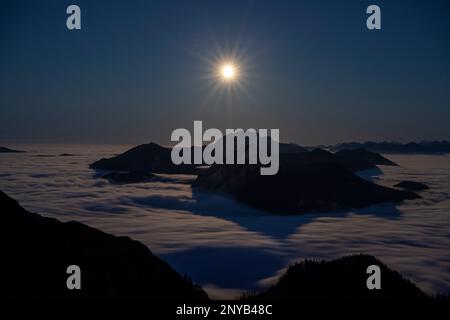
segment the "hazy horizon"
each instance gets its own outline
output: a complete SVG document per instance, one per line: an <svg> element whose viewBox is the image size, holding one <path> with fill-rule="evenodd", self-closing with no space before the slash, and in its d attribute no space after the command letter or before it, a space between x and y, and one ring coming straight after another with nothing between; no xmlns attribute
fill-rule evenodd
<svg viewBox="0 0 450 320"><path fill-rule="evenodd" d="M173 142L169 141L165 142L160 142L148 139L150 140L145 140L133 142L91 142L83 141L79 142L71 141L36 141L32 142L20 141L15 142L13 141L0 141L0 147L24 146L29 145L65 145L69 146L84 145L98 145L135 146L143 144L151 143L155 143L164 146L170 147L174 146L178 142ZM341 141L334 143L305 144L300 143L296 141L281 140L282 143L293 143L305 147L328 146L338 145L344 143L367 143L371 142L380 143L396 143L405 144L410 143L433 142L450 142L450 139L436 139L430 140L426 139L414 140L405 140L403 141L392 139L388 140L363 140L359 141L355 140L347 141Z"/></svg>

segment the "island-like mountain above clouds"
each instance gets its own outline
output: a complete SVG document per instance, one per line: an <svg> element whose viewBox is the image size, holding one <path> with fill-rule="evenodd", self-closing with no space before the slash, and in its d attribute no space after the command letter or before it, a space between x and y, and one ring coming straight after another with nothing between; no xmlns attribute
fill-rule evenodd
<svg viewBox="0 0 450 320"><path fill-rule="evenodd" d="M174 165L170 158L171 149L152 143L135 147L123 153L108 159L102 159L91 164L91 168L126 172L119 175L108 174L107 178L118 178L120 182L138 182L141 175L145 182L155 173L175 173L198 174L197 178L193 184L194 189L202 189L229 194L239 201L256 208L279 214L298 214L310 212L343 210L363 207L378 203L399 201L419 198L415 193L382 187L359 177L353 172L375 168L379 165L394 165L396 164L378 154L360 149L339 152L335 154L320 149L309 151L293 144L280 144L280 171L274 176L261 176L259 171L260 165L213 165L207 168L200 168L193 165Z"/></svg>
<svg viewBox="0 0 450 320"><path fill-rule="evenodd" d="M188 164L176 165L171 161L171 148L164 147L154 143L147 143L131 148L123 153L110 158L104 158L94 162L90 166L91 168L96 169L114 171L143 172L141 173L162 173L175 174L179 173L194 174L198 172L196 166Z"/></svg>
<svg viewBox="0 0 450 320"><path fill-rule="evenodd" d="M252 207L278 214L299 214L313 212L323 212L338 211L369 206L377 203L388 202L397 202L407 199L417 199L417 195L411 192L397 190L377 185L361 178L341 164L341 159L323 150L316 150L307 153L287 156L280 156L280 166L279 171L276 175L268 176L261 176L259 171L260 165L214 165L200 173L194 183L194 187L232 195L235 199Z"/></svg>
<svg viewBox="0 0 450 320"><path fill-rule="evenodd" d="M100 170L130 172L162 173L171 174L175 173L194 174L199 174L198 165L188 164L175 165L171 160L171 154L172 148L164 147L154 143L149 143L136 146L118 155L108 158L103 158L90 164L90 168ZM279 148L280 158L298 155L307 154L317 162L336 162L354 172L364 170L376 168L377 165L396 165L395 163L376 153L362 149L341 151L335 154L319 149L315 149L311 151L293 143L280 143ZM193 148L184 148L184 151L193 153Z"/></svg>
<svg viewBox="0 0 450 320"><path fill-rule="evenodd" d="M164 147L152 142L151 143L139 145L128 150L123 153L110 158L103 158L91 164L90 167L94 169L116 171L163 173L171 174L172 173L177 173L196 174L199 172L196 165L183 164L179 165L172 164L171 155L172 148ZM280 143L280 154L293 154L307 152L307 150L298 145L291 143L290 144ZM189 152L193 153L194 148L183 148L183 152Z"/></svg>

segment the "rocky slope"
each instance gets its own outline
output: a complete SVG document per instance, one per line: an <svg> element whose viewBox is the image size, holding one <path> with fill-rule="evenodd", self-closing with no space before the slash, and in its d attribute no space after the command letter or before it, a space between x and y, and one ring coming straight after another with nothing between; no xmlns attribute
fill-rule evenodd
<svg viewBox="0 0 450 320"><path fill-rule="evenodd" d="M26 211L17 202L0 191L0 204L2 220L2 239L1 243L3 279L1 289L2 295L12 299L123 299L170 299L203 300L208 298L203 291L173 270L167 263L152 254L146 246L127 237L115 237L77 222L64 223ZM67 277L66 270L69 265L78 265L81 269L81 290L68 290L66 286Z"/></svg>
<svg viewBox="0 0 450 320"><path fill-rule="evenodd" d="M2 229L2 278L1 296L10 300L24 299L53 300L133 300L161 300L205 302L208 298L204 291L189 280L180 276L166 263L151 253L146 246L129 238L110 235L76 222L64 223L26 211L17 202L0 191L0 206L3 220ZM331 261L315 261L305 260L290 267L274 286L260 293L249 295L243 298L251 300L426 300L431 299L412 283L370 255L354 255ZM81 290L68 290L66 286L67 277L66 268L73 263L81 267ZM367 266L376 264L381 270L381 290L368 290L366 286L367 274ZM449 302L448 298L444 297L440 300Z"/></svg>

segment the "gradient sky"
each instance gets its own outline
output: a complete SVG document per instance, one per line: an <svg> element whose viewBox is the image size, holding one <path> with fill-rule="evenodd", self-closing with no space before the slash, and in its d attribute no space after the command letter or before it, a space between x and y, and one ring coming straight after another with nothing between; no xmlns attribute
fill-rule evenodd
<svg viewBox="0 0 450 320"><path fill-rule="evenodd" d="M450 139L450 1L213 1L184 0L180 1L35 1L5 0L0 3L0 142L111 143L142 143L152 141L167 144L174 129L181 127L192 128L193 120L204 120L204 127L231 128L280 128L281 139L307 145L370 140L413 140ZM245 82L230 88L209 77L222 57L233 57L245 76ZM369 4L378 4L382 11L382 31L367 31L365 10ZM69 31L66 27L66 7L72 3L80 6L82 13L82 31Z"/></svg>

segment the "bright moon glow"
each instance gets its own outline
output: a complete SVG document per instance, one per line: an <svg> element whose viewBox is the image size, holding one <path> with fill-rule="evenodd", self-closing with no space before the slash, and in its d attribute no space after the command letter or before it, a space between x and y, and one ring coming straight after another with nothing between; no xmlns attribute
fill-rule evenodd
<svg viewBox="0 0 450 320"><path fill-rule="evenodd" d="M235 68L234 66L230 64L227 64L222 67L221 72L222 78L226 80L231 80L235 78L236 72Z"/></svg>

